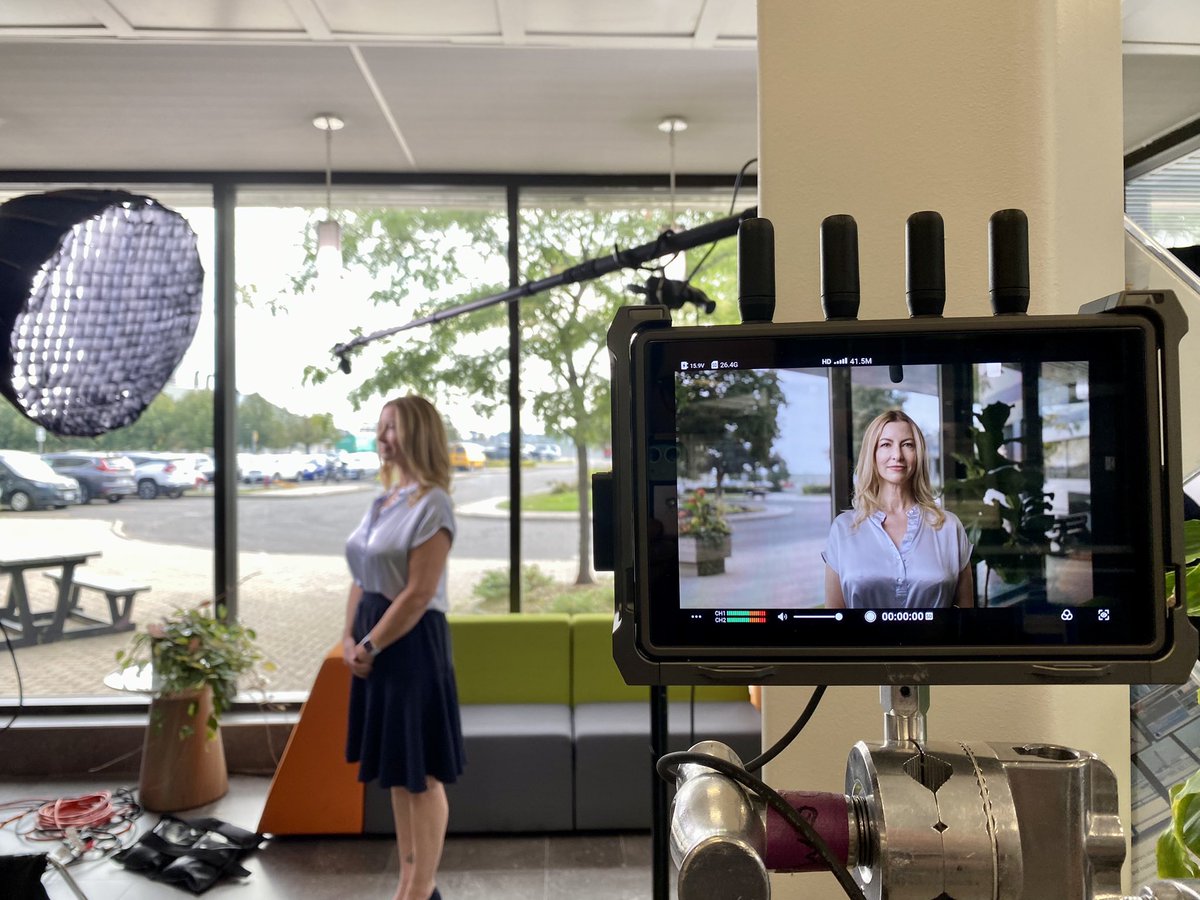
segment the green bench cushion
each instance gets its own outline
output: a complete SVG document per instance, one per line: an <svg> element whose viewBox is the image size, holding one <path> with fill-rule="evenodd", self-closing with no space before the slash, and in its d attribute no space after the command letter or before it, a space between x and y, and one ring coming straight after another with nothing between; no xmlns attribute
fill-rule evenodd
<svg viewBox="0 0 1200 900"><path fill-rule="evenodd" d="M476 615L448 615L459 698L461 704L569 704L571 678L569 617L565 614L516 614Z"/></svg>
<svg viewBox="0 0 1200 900"><path fill-rule="evenodd" d="M625 683L613 659L612 644L613 615L605 613L587 613L574 615L571 620L573 705L602 702L649 701L648 687L643 686L630 686ZM702 685L696 688L696 701L750 701L746 686ZM670 700L689 700L690 688L686 686L671 686L667 692Z"/></svg>

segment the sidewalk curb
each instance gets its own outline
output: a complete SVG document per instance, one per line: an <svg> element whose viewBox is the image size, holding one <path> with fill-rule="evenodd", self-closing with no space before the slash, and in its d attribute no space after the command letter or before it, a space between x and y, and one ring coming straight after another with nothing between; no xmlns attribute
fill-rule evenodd
<svg viewBox="0 0 1200 900"><path fill-rule="evenodd" d="M455 515L465 518L485 518L506 519L510 518L510 510L500 508L499 504L506 501L506 497L471 502L455 508ZM744 521L785 517L791 514L791 509L765 509L752 512L728 514L731 521ZM578 521L579 515L573 512L522 512L522 519L538 521ZM589 519L594 517L589 509Z"/></svg>

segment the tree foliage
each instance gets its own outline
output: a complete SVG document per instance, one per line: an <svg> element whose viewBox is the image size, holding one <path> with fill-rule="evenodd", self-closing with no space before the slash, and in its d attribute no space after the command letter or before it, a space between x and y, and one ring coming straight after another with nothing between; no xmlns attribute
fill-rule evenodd
<svg viewBox="0 0 1200 900"><path fill-rule="evenodd" d="M1010 403L994 402L973 414L978 426L968 426L974 452L969 454L955 453L954 458L965 467L966 476L951 486L957 512L974 546L972 561L985 563L989 574L993 571L1007 584L1024 586L1036 590L1045 579L1045 559L1049 552L1048 532L1054 521L1050 514L1052 494L1045 492L1044 472L1040 466L1014 461L1006 452L1006 446L1023 444L1025 438L1005 438L1004 431L1013 407ZM988 585L985 580L983 595L986 602Z"/></svg>
<svg viewBox="0 0 1200 900"><path fill-rule="evenodd" d="M160 394L133 424L95 438L63 438L48 434L43 448L45 452L72 449L89 449L111 451L198 451L212 446L213 394L211 390L192 390L175 397L167 393ZM301 445L308 451L315 445L334 442L340 434L330 414L303 416L291 413L254 394L243 398L238 410L238 447L245 449L290 449ZM36 425L8 403L0 403L0 448L38 451Z"/></svg>
<svg viewBox="0 0 1200 900"><path fill-rule="evenodd" d="M874 419L883 412L895 409L901 411L908 396L903 391L857 384L851 384L851 404L853 423L853 433L861 437L865 434L867 428Z"/></svg>
<svg viewBox="0 0 1200 900"><path fill-rule="evenodd" d="M779 461L771 449L779 435L778 411L786 402L776 373L731 369L681 375L676 385L676 424L684 444L681 448L687 473L692 477L702 477L711 471L715 472L716 487L719 492L726 478L741 475L756 477L778 465Z"/></svg>
<svg viewBox="0 0 1200 900"><path fill-rule="evenodd" d="M521 396L546 431L567 436L575 444L580 498L578 583L590 581L587 451L606 441L610 432L609 375L604 336L618 307L635 300L626 287L646 275L625 271L595 280L560 287L520 301ZM343 251L348 266L362 266L381 286L372 296L373 303L392 303L408 310L413 320L506 290L507 282L488 283L486 260L505 258L508 235L504 216L485 211L359 210L351 215ZM493 415L508 402L508 338L505 305L498 304L397 335L379 366L347 393L356 408L371 399L411 391L440 402L467 399L479 415ZM522 278L528 282L542 280L583 262L655 240L661 232L662 210L642 207L618 208L546 206L521 210ZM692 283L719 302L717 321L736 320L733 243L723 242ZM717 218L719 214L685 213L678 217L677 231ZM319 383L334 374L332 366L309 366L305 378ZM309 290L314 272L311 259L294 283L297 291ZM690 311L677 314L677 320L694 323L699 317Z"/></svg>

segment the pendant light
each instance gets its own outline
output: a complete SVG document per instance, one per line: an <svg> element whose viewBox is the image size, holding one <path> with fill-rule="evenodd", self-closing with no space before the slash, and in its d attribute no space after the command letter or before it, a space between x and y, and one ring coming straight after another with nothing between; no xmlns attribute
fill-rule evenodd
<svg viewBox="0 0 1200 900"><path fill-rule="evenodd" d="M319 277L324 278L335 278L341 273L342 267L341 226L332 216L331 190L332 186L332 145L333 133L344 128L344 120L332 113L322 113L313 118L313 126L325 132L326 160L326 219L317 224L317 242L316 265Z"/></svg>
<svg viewBox="0 0 1200 900"><path fill-rule="evenodd" d="M675 216L676 210L676 181L675 138L676 134L685 131L689 125L685 118L675 115L663 117L657 128L668 135L669 155L669 221L668 228L674 230L676 226ZM687 277L687 266L684 251L679 251L663 265L663 276L671 280L684 281Z"/></svg>

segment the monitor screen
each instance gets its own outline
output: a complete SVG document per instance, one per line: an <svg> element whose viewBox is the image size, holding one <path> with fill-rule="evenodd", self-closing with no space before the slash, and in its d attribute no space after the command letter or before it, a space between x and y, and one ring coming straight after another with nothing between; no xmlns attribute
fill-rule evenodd
<svg viewBox="0 0 1200 900"><path fill-rule="evenodd" d="M1153 537L1161 520L1154 337L1141 321L1105 321L1094 327L990 320L985 326L931 331L903 323L873 332L867 322L842 331L829 325L668 329L637 336L633 350L635 433L643 653L661 658L834 658L858 654L897 659L983 652L996 659L1033 655L1150 655L1162 640L1162 575Z"/></svg>

